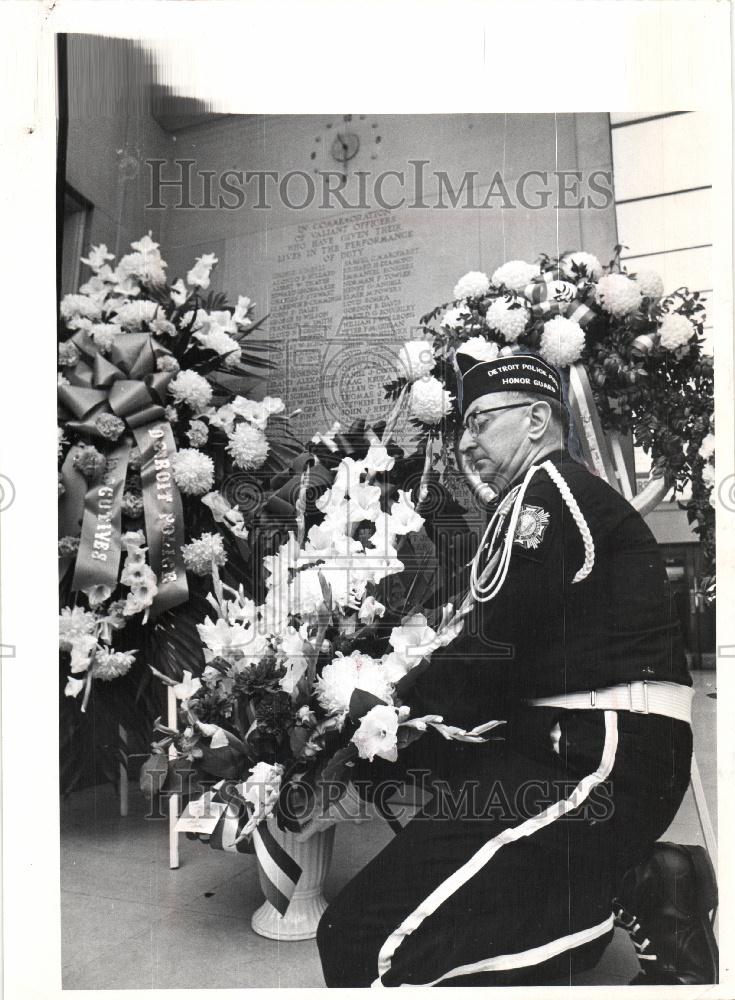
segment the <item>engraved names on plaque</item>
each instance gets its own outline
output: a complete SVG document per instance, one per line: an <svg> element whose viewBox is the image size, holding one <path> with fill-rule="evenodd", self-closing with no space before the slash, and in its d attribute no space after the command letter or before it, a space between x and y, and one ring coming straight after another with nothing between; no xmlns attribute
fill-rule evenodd
<svg viewBox="0 0 735 1000"><path fill-rule="evenodd" d="M269 330L272 337L281 342L282 352L279 368L269 384L269 393L283 396L289 409L301 408L302 414L293 421L294 432L305 438L339 420L345 426L360 416L371 422L386 418L390 405L384 398L383 384L396 377L396 352L408 335L418 307L408 298L419 250L412 231L388 210L355 213L298 224L289 244L277 255L271 276Z"/></svg>

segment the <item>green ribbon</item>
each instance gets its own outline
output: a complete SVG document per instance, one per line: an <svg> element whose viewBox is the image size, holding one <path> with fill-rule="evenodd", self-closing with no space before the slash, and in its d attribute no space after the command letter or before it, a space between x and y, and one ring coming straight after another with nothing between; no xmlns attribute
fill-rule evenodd
<svg viewBox="0 0 735 1000"><path fill-rule="evenodd" d="M111 413L125 421L141 453L141 474L144 512L150 564L157 578L158 591L150 609L151 618L189 598L181 548L185 540L182 502L171 472L171 460L177 449L164 406L167 387L176 373L157 371L157 358L171 353L147 333L130 333L117 338L106 359L85 331L78 332L71 339L82 357L66 375L71 385L58 387L58 398L64 412L72 415L65 426L82 436L106 442L96 423L101 415ZM63 522L67 525L82 521L80 542L72 588L87 592L99 585L114 587L117 582L121 551L121 502L130 447L129 442L118 444L108 458L108 464L100 480L88 486L80 512L78 482L72 482L73 456L71 452L62 468L62 481L72 487L64 498Z"/></svg>

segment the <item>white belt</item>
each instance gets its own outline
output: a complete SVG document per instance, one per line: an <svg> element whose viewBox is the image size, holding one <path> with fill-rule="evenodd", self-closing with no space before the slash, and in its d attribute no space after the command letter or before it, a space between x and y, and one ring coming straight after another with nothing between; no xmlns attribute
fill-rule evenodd
<svg viewBox="0 0 735 1000"><path fill-rule="evenodd" d="M665 715L691 724L691 705L694 692L692 687L669 682L640 680L590 691L583 691L540 698L529 699L528 704L541 707L557 707L570 710L581 710L585 709L629 711L635 713Z"/></svg>

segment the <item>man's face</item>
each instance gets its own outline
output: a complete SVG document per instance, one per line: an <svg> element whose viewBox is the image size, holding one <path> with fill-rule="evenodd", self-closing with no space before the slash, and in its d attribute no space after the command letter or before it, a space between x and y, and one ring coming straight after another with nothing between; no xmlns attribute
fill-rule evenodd
<svg viewBox="0 0 735 1000"><path fill-rule="evenodd" d="M497 392L480 397L472 403L464 417L464 430L459 441L459 449L470 472L474 471L484 482L490 485L497 491L503 491L522 469L529 449L527 411L531 403L519 403L518 398L509 393ZM468 426L475 417L477 432L474 436Z"/></svg>

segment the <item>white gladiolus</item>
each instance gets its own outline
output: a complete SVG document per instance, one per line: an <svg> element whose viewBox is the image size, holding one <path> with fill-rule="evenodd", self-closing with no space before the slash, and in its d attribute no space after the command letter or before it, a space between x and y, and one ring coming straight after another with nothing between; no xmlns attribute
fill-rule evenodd
<svg viewBox="0 0 735 1000"><path fill-rule="evenodd" d="M398 710L390 706L375 705L361 720L360 724L351 741L357 746L359 757L372 761L376 755L391 762L397 761L397 735L399 718Z"/></svg>

